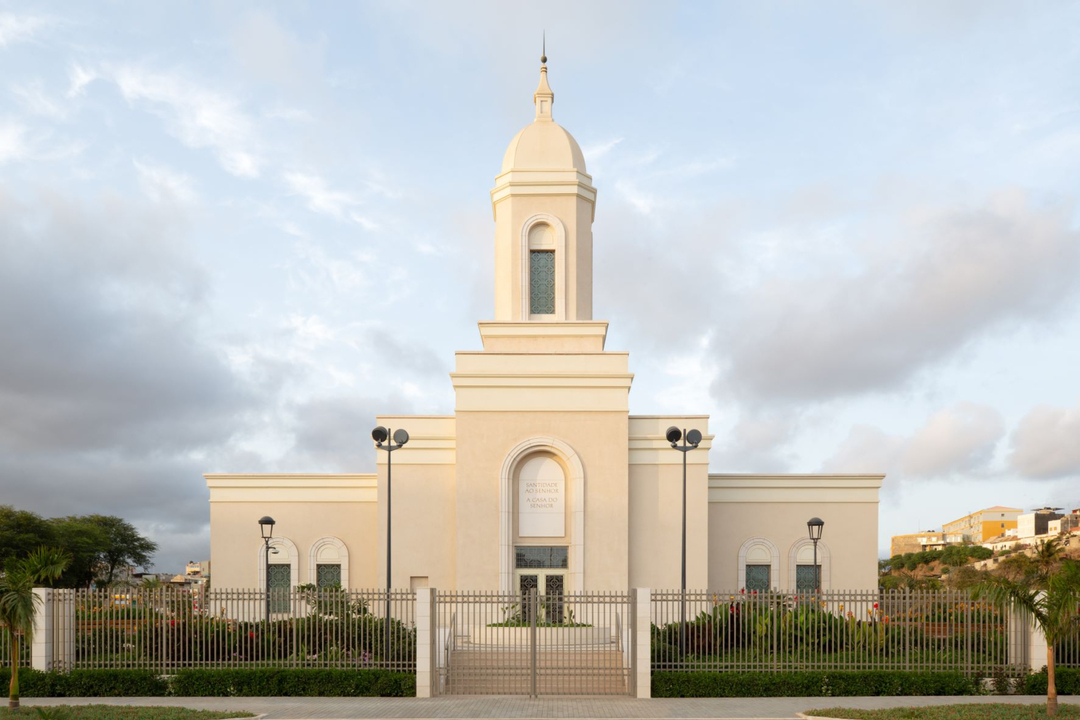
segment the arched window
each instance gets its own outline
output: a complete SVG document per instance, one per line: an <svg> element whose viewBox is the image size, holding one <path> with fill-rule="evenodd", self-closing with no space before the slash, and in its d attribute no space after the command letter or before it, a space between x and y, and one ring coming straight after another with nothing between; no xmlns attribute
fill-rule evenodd
<svg viewBox="0 0 1080 720"><path fill-rule="evenodd" d="M269 588L271 594L271 612L288 612L290 604L290 594L298 579L298 553L295 545L288 537L272 538L269 544L269 558L262 542L258 549L258 574L260 591Z"/></svg>
<svg viewBox="0 0 1080 720"><path fill-rule="evenodd" d="M349 588L349 555L347 547L343 541L336 537L326 536L312 544L309 555L309 582L319 587L329 587L337 585L343 588Z"/></svg>
<svg viewBox="0 0 1080 720"><path fill-rule="evenodd" d="M793 544L789 552L789 583L791 588L798 592L812 592L819 588L825 591L831 587L831 554L828 547L824 541L819 541L817 547L817 565L814 564L814 544L809 538L803 538ZM818 579L820 575L820 585Z"/></svg>
<svg viewBox="0 0 1080 720"><path fill-rule="evenodd" d="M738 581L740 589L763 592L775 589L778 585L779 567L779 552L773 543L765 538L755 537L745 541L739 551L738 566Z"/></svg>
<svg viewBox="0 0 1080 720"><path fill-rule="evenodd" d="M538 222L531 227L528 232L529 268L529 285L530 315L555 315L556 272L555 261L556 236L553 228L548 223Z"/></svg>

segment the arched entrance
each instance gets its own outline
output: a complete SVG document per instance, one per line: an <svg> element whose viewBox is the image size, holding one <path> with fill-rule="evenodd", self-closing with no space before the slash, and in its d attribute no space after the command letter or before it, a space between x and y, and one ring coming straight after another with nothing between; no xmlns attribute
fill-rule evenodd
<svg viewBox="0 0 1080 720"><path fill-rule="evenodd" d="M521 442L508 453L501 468L500 489L500 522L499 585L501 593L520 592L523 575L531 578L525 582L535 582L540 593L546 591L550 576L553 589L561 584L558 592L579 592L583 590L584 486L584 471L578 454L565 442L551 437L536 437ZM521 573L522 569L536 572Z"/></svg>

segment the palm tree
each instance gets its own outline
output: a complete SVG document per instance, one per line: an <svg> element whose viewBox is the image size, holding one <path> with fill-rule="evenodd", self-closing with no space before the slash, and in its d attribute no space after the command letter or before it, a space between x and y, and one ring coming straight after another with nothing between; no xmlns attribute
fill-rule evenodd
<svg viewBox="0 0 1080 720"><path fill-rule="evenodd" d="M1080 628L1080 562L1065 559L1060 561L1060 566L1055 573L1046 573L1039 566L1018 580L1000 575L988 575L972 589L974 599L984 599L1001 606L1013 606L1027 611L1044 634L1047 644L1047 716L1056 715L1058 701L1055 680L1055 646L1076 633Z"/></svg>
<svg viewBox="0 0 1080 720"><path fill-rule="evenodd" d="M140 588L154 590L159 589L164 586L160 579L157 575L143 576L140 586Z"/></svg>
<svg viewBox="0 0 1080 720"><path fill-rule="evenodd" d="M1033 559L1035 563L1044 574L1050 574L1056 567L1059 562L1065 555L1065 549L1058 538L1049 538L1039 543L1034 554Z"/></svg>
<svg viewBox="0 0 1080 720"><path fill-rule="evenodd" d="M19 659L19 635L23 635L28 643L33 640L35 610L41 599L33 593L34 586L39 583L57 579L71 562L71 555L56 549L41 547L24 558L9 564L0 578L0 627L7 629L10 640L11 678L9 693L9 708L18 708L20 704L18 679Z"/></svg>

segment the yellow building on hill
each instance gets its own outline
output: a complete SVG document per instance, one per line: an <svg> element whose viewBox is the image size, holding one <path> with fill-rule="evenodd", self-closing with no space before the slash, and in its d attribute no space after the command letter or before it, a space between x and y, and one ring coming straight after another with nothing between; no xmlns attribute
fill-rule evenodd
<svg viewBox="0 0 1080 720"><path fill-rule="evenodd" d="M969 542L981 543L988 539L1004 534L1007 530L1017 528L1019 515L1024 511L1021 509L1002 506L994 506L973 513L943 525L942 529L945 535L945 543Z"/></svg>

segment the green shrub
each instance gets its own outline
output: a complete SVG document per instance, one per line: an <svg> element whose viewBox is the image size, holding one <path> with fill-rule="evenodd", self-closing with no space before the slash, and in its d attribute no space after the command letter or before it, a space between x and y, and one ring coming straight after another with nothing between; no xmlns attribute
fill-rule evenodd
<svg viewBox="0 0 1080 720"><path fill-rule="evenodd" d="M326 696L349 697L363 696L408 697L415 696L415 674L372 669L351 670L337 669L222 669L216 670L186 669L178 671L172 682L172 694L178 696L245 697L278 696Z"/></svg>
<svg viewBox="0 0 1080 720"><path fill-rule="evenodd" d="M169 687L167 681L152 671L121 669L97 669L73 670L69 672L44 672L26 668L19 668L20 694L24 697L159 697L167 695ZM0 668L0 682L5 688L10 681L10 668Z"/></svg>
<svg viewBox="0 0 1080 720"><path fill-rule="evenodd" d="M916 695L938 696L945 695L973 695L979 692L978 682L958 672L850 671L812 671L773 673L767 672L733 672L697 671L693 672L654 672L652 676L652 696L656 698L675 697L802 697Z"/></svg>
<svg viewBox="0 0 1080 720"><path fill-rule="evenodd" d="M369 669L352 670L330 669L182 669L170 681L150 671L123 669L97 670L75 670L68 672L43 672L20 667L20 688L22 697L159 697L169 695L184 696L363 696L405 697L415 695L415 674ZM0 680L5 688L10 680L10 669L0 667Z"/></svg>
<svg viewBox="0 0 1080 720"><path fill-rule="evenodd" d="M1080 694L1080 668L1071 668L1057 666L1055 670L1055 683L1058 694L1063 695L1075 695ZM1048 681L1045 666L1040 673L1028 675L1024 680L1022 693L1030 695L1046 695Z"/></svg>

